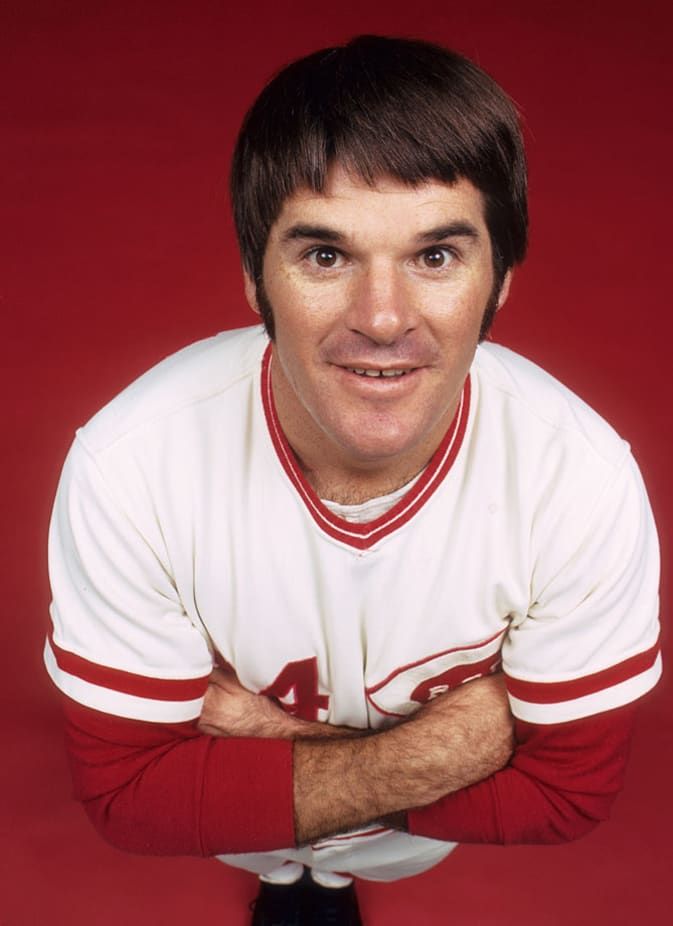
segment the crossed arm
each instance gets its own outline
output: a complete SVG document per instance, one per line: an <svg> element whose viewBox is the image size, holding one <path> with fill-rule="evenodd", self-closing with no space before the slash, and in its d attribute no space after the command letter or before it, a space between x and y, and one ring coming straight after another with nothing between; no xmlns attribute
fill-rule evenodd
<svg viewBox="0 0 673 926"><path fill-rule="evenodd" d="M435 839L479 843L553 843L579 838L607 816L622 785L635 709L634 704L569 723L538 725L514 721L514 735L501 675L469 682L421 707L411 718L380 734L307 722L287 714L270 699L243 690L234 676L214 674L197 730L193 723L161 724L120 718L87 708L65 698L66 735L75 791L99 833L119 849L146 854L213 855L224 853L262 851L298 844L375 821Z"/></svg>
<svg viewBox="0 0 673 926"><path fill-rule="evenodd" d="M285 713L272 699L248 692L239 684L233 672L217 670L213 673L199 724L201 731L215 736L264 737L294 740L293 763L295 834L299 845L378 820L403 827L405 819L398 814L411 807L421 807L485 778L505 766L513 750L513 723L501 674L472 681L429 702L407 720L383 732L376 733L303 720Z"/></svg>

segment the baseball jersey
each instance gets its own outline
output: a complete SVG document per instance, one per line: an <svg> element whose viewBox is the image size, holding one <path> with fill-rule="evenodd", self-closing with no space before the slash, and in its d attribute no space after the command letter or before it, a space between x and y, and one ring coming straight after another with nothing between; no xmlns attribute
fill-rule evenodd
<svg viewBox="0 0 673 926"><path fill-rule="evenodd" d="M457 684L503 668L515 718L535 724L556 724L604 712L635 700L654 685L660 673L657 613L658 551L653 520L640 475L627 446L595 412L540 368L503 347L484 343L478 349L450 427L422 475L389 510L371 522L351 523L332 511L313 493L281 431L272 399L272 352L261 327L224 333L186 348L141 377L80 430L64 467L50 531L53 633L44 650L48 672L61 690L76 702L114 716L170 724L198 717L212 665L219 661L232 665L245 688L274 696L301 718L381 730Z"/></svg>

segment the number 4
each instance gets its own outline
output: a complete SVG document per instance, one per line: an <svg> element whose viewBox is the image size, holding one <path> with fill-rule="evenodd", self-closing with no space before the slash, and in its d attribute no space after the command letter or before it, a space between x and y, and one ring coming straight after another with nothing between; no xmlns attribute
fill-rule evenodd
<svg viewBox="0 0 673 926"><path fill-rule="evenodd" d="M261 694L276 698L288 713L302 719L315 721L319 719L318 714L320 709L328 710L329 704L329 695L319 694L317 657L288 663L281 671L273 683L263 690Z"/></svg>

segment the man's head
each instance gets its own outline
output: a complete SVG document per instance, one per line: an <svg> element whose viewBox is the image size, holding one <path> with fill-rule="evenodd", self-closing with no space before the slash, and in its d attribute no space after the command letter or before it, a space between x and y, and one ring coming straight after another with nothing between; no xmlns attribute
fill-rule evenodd
<svg viewBox="0 0 673 926"><path fill-rule="evenodd" d="M419 41L362 35L344 46L321 50L284 68L262 92L245 118L234 155L231 178L233 210L245 271L257 288L257 301L269 334L274 337L272 310L264 291L262 270L269 233L286 200L301 188L320 193L325 189L330 169L338 165L373 187L380 178L391 178L413 187L431 179L451 184L463 177L482 193L493 256L494 290L486 306L480 337L486 334L497 308L497 296L507 271L525 256L527 233L526 165L516 112L509 98L490 77L465 58L438 46Z"/></svg>

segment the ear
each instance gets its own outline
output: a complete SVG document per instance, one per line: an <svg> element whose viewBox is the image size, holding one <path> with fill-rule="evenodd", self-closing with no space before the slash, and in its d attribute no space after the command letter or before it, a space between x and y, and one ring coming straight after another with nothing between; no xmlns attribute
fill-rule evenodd
<svg viewBox="0 0 673 926"><path fill-rule="evenodd" d="M250 308L258 315L262 315L257 300L257 292L255 283L247 270L244 270L244 286L245 296Z"/></svg>
<svg viewBox="0 0 673 926"><path fill-rule="evenodd" d="M496 311L499 311L506 301L509 294L513 272L510 268L506 273L498 295Z"/></svg>

